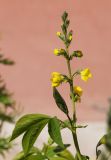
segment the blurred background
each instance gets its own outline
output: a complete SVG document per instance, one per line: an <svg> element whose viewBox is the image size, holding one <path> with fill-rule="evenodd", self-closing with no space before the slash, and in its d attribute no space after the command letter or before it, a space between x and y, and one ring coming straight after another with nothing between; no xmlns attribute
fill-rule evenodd
<svg viewBox="0 0 111 160"><path fill-rule="evenodd" d="M98 125L103 132L104 128L102 124L106 121L106 114L108 107L107 99L111 96L111 77L110 73L111 61L111 13L111 0L95 0L91 1L87 0L82 1L80 0L55 0L57 1L49 0L46 1L42 0L0 0L0 47L5 55L13 59L17 64L11 68L1 66L0 72L6 81L8 88L14 93L14 97L19 105L24 108L23 114L28 113L43 113L52 115L56 115L62 118L66 118L64 116L55 105L52 94L52 89L50 79L51 72L56 71L67 75L67 70L66 63L63 58L54 56L53 52L54 48L58 48L63 47L63 45L56 35L56 31L61 31L60 26L62 13L66 10L69 14L71 22L70 28L73 29L74 35L70 51L76 50L78 49L83 51L84 55L83 59L75 59L72 63L72 68L75 70L79 68L90 68L90 69L94 77L86 83L78 79L76 80L75 84L81 86L84 91L82 98L82 103L77 105L78 122L86 122ZM69 88L65 85L60 88L62 94L69 104ZM71 111L70 104L69 107Z"/></svg>

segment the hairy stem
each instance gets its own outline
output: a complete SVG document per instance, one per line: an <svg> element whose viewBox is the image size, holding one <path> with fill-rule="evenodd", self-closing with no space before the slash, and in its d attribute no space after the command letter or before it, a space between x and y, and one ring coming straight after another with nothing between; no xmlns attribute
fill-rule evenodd
<svg viewBox="0 0 111 160"><path fill-rule="evenodd" d="M73 77L71 72L71 68L70 61L71 60L67 59L68 72L70 80L70 92L72 101L73 111L73 123L69 115L67 115L68 118L70 122L72 129L73 130L75 131L73 133L72 131L73 141L74 139L74 144L76 149L77 155L79 159L80 160L82 160L81 154L78 142L76 130L75 125L76 127L76 112L74 99L73 88ZM68 47L66 47L66 51L69 56L69 54Z"/></svg>

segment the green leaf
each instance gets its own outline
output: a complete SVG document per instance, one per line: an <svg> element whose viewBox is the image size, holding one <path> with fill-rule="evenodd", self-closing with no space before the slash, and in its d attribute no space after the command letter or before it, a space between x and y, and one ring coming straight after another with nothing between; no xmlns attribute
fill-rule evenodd
<svg viewBox="0 0 111 160"><path fill-rule="evenodd" d="M53 141L63 148L64 148L64 144L63 144L61 135L60 130L60 126L59 121L55 116L53 119L52 117L49 121L48 126L48 130L49 134Z"/></svg>
<svg viewBox="0 0 111 160"><path fill-rule="evenodd" d="M19 152L14 158L13 160L27 160L28 157L34 154L35 155L41 155L41 153L39 149L35 147L34 146L26 156L25 156L23 151Z"/></svg>
<svg viewBox="0 0 111 160"><path fill-rule="evenodd" d="M15 62L7 58L3 58L5 59L0 59L0 63L6 65L14 65L15 63Z"/></svg>
<svg viewBox="0 0 111 160"><path fill-rule="evenodd" d="M14 159L12 160L24 160L24 152L23 151L19 153L14 157Z"/></svg>
<svg viewBox="0 0 111 160"><path fill-rule="evenodd" d="M61 146L57 146L54 148L54 152L59 153L57 152L62 152L64 150L71 145L69 144L64 144L64 148L59 147Z"/></svg>
<svg viewBox="0 0 111 160"><path fill-rule="evenodd" d="M35 142L37 138L41 132L42 130L48 122L50 120L48 119L44 119L42 120L36 124L30 127L24 135L22 140L22 144L25 155L30 151L33 146L33 145Z"/></svg>
<svg viewBox="0 0 111 160"><path fill-rule="evenodd" d="M11 140L10 141L16 138L26 131L33 125L39 123L41 121L47 119L48 120L51 118L49 116L41 114L29 114L24 116L18 120L12 134Z"/></svg>
<svg viewBox="0 0 111 160"><path fill-rule="evenodd" d="M100 155L101 154L102 154L101 150L98 150L98 147L102 145L105 145L110 152L111 148L111 132L109 132L103 136L99 141L96 147L96 153L97 159Z"/></svg>
<svg viewBox="0 0 111 160"><path fill-rule="evenodd" d="M4 104L5 105L10 106L8 105L12 105L13 102L10 96L6 95L0 95L0 102Z"/></svg>
<svg viewBox="0 0 111 160"><path fill-rule="evenodd" d="M59 156L68 160L75 160L75 159L71 152L67 150L65 150L57 154Z"/></svg>
<svg viewBox="0 0 111 160"><path fill-rule="evenodd" d="M12 123L14 122L14 117L11 115L7 115L4 113L0 112L0 120Z"/></svg>
<svg viewBox="0 0 111 160"><path fill-rule="evenodd" d="M67 29L65 24L63 24L62 23L61 28L65 36L67 33Z"/></svg>
<svg viewBox="0 0 111 160"><path fill-rule="evenodd" d="M46 145L47 149L46 147L46 151L44 151L44 153L46 156L47 157L50 159L50 158L55 156L56 154L54 151L55 146L50 146Z"/></svg>
<svg viewBox="0 0 111 160"><path fill-rule="evenodd" d="M68 14L65 10L62 16L63 23L64 22L67 20Z"/></svg>
<svg viewBox="0 0 111 160"><path fill-rule="evenodd" d="M45 160L45 158L41 155L29 155L25 157L24 156L23 152L19 153L13 160Z"/></svg>
<svg viewBox="0 0 111 160"><path fill-rule="evenodd" d="M10 143L9 142L9 137L5 138L6 137L0 137L0 155L4 157L5 157L5 152L7 152L12 148L12 144Z"/></svg>
<svg viewBox="0 0 111 160"><path fill-rule="evenodd" d="M29 156L26 160L46 160L46 158L44 156L40 155L33 155Z"/></svg>
<svg viewBox="0 0 111 160"><path fill-rule="evenodd" d="M9 143L9 136L8 138L0 137L0 150L5 150L3 151L8 150L12 147L11 143Z"/></svg>
<svg viewBox="0 0 111 160"><path fill-rule="evenodd" d="M98 148L99 146L103 144L106 144L107 135L104 135L99 141L96 147L96 153L97 159L101 153L100 149L99 151Z"/></svg>
<svg viewBox="0 0 111 160"><path fill-rule="evenodd" d="M53 96L57 105L61 111L62 110L65 114L68 114L68 108L65 101L64 100L56 88L54 86L53 91Z"/></svg>
<svg viewBox="0 0 111 160"><path fill-rule="evenodd" d="M50 158L50 160L68 160L66 158L58 157L54 157Z"/></svg>
<svg viewBox="0 0 111 160"><path fill-rule="evenodd" d="M111 132L108 132L105 138L106 138L104 141L105 146L106 146L109 151L111 150Z"/></svg>
<svg viewBox="0 0 111 160"><path fill-rule="evenodd" d="M1 85L3 86L0 86L0 103L4 104L6 106L12 106L14 103L14 101L12 97L12 94L10 93L9 92L7 89L5 84ZM4 82L3 81L3 83L4 83Z"/></svg>

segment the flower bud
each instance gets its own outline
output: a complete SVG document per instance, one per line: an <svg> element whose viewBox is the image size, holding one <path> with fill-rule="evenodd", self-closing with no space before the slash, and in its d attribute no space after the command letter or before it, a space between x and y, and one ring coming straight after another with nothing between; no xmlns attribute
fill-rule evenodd
<svg viewBox="0 0 111 160"><path fill-rule="evenodd" d="M81 102L81 97L83 93L83 91L81 87L77 86L75 86L74 89L74 101L77 102Z"/></svg>
<svg viewBox="0 0 111 160"><path fill-rule="evenodd" d="M68 40L71 41L72 39L73 31L71 29L68 34Z"/></svg>
<svg viewBox="0 0 111 160"><path fill-rule="evenodd" d="M54 54L57 56L61 55L60 54L60 50L56 48L55 50L54 48Z"/></svg>
<svg viewBox="0 0 111 160"><path fill-rule="evenodd" d="M61 36L61 32L57 32L57 36L60 37Z"/></svg>
<svg viewBox="0 0 111 160"><path fill-rule="evenodd" d="M65 56L66 55L66 51L63 49L54 49L54 54L57 56L64 55Z"/></svg>
<svg viewBox="0 0 111 160"><path fill-rule="evenodd" d="M72 41L72 35L70 35L68 39L71 41Z"/></svg>
<svg viewBox="0 0 111 160"><path fill-rule="evenodd" d="M84 55L83 54L81 51L77 50L76 52L75 50L72 54L73 57L76 57L80 58Z"/></svg>
<svg viewBox="0 0 111 160"><path fill-rule="evenodd" d="M83 92L82 88L79 86L75 86L74 89L74 94L77 94L78 96L82 96Z"/></svg>

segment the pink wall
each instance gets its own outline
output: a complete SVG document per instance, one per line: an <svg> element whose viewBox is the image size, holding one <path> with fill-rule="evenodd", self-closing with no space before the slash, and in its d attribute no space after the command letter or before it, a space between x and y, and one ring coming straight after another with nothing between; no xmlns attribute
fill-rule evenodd
<svg viewBox="0 0 111 160"><path fill-rule="evenodd" d="M82 1L80 0L55 0L8 0L0 0L0 31L2 35L2 39L0 42L0 46L5 54L10 57L16 61L16 65L13 67L1 67L1 72L10 88L15 93L15 97L18 103L20 102L21 106L23 106L25 112L39 112L49 114L55 114L63 117L63 114L57 109L53 100L52 94L52 90L50 84L50 73L54 71L58 71L64 73L66 72L66 67L65 62L62 58L53 56L53 49L58 47L62 45L56 36L56 32L60 30L60 25L61 21L60 17L64 10L67 10L69 13L71 21L71 28L73 28L74 34L72 46L73 48L82 50L84 54L84 58L81 60L74 60L72 64L73 67L76 68L76 66L83 67L89 67L93 74L93 78L86 83L78 80L76 84L81 85L84 90L84 94L82 98L82 104L77 105L78 111L79 120L100 120L104 118L105 114L95 110L91 108L96 104L101 107L107 107L107 99L111 94L111 75L110 73L111 63L111 0L95 0L91 1L87 0ZM66 98L68 95L68 88L61 91Z"/></svg>

